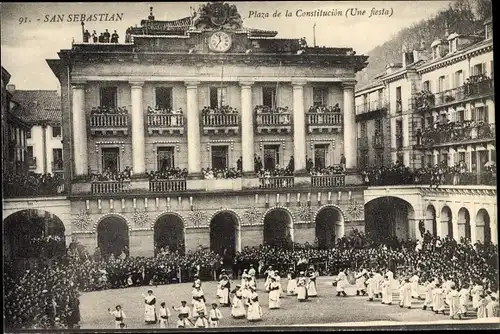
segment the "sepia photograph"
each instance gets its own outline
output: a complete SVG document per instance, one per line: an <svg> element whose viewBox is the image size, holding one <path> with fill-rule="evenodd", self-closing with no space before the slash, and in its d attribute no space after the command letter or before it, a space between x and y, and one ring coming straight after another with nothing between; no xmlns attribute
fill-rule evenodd
<svg viewBox="0 0 500 334"><path fill-rule="evenodd" d="M3 330L7 333L101 332L224 331L332 331L359 330L500 329L496 151L492 0L419 1L275 1L0 3L2 84L1 95L3 284Z"/></svg>

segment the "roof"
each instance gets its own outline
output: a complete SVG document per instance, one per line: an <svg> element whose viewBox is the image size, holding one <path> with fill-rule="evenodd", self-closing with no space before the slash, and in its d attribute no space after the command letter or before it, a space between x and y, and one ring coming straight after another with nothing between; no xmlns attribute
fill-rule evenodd
<svg viewBox="0 0 500 334"><path fill-rule="evenodd" d="M61 98L56 90L16 90L13 95L12 100L17 104L13 109L13 113L21 118L22 120L31 124L36 124L42 122L47 122L60 124L62 115L61 110Z"/></svg>

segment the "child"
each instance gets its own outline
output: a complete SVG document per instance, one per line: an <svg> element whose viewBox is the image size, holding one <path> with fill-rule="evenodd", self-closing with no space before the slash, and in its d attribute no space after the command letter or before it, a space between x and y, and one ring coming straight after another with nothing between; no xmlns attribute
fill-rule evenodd
<svg viewBox="0 0 500 334"><path fill-rule="evenodd" d="M180 313L178 316L179 320L177 322L177 328L190 328L192 324L193 327L195 325L186 317L184 313Z"/></svg>
<svg viewBox="0 0 500 334"><path fill-rule="evenodd" d="M221 311L217 308L217 304L216 303L212 303L212 309L210 310L209 317L209 324L211 328L215 328L218 327L219 322L222 317L222 315Z"/></svg>
<svg viewBox="0 0 500 334"><path fill-rule="evenodd" d="M195 327L198 328L208 328L209 326L208 320L206 319L204 311L200 311L198 314L198 316L195 322Z"/></svg>
<svg viewBox="0 0 500 334"><path fill-rule="evenodd" d="M169 326L169 322L168 320L171 314L168 308L165 307L165 302L162 302L159 310L160 318L160 328L165 328Z"/></svg>
<svg viewBox="0 0 500 334"><path fill-rule="evenodd" d="M115 317L115 329L117 329L121 328L120 326L123 322L123 321L126 317L126 316L121 307L121 305L118 305L114 308L117 310L112 311L108 307L108 312Z"/></svg>

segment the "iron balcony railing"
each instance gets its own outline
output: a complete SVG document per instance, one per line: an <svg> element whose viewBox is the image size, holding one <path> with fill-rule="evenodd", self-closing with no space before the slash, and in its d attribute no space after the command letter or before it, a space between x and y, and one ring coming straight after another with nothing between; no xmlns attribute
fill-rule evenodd
<svg viewBox="0 0 500 334"><path fill-rule="evenodd" d="M339 175L327 175L315 176L311 176L311 183L312 187L333 187L344 186L345 184L345 175L341 174L337 174Z"/></svg>
<svg viewBox="0 0 500 334"><path fill-rule="evenodd" d="M115 193L128 192L130 189L130 185L131 181L92 181L91 184L91 192L94 194L102 194Z"/></svg>
<svg viewBox="0 0 500 334"><path fill-rule="evenodd" d="M366 102L356 106L356 113L359 114L367 113L375 111L389 108L389 104L386 100L382 99L376 99L378 100L370 101Z"/></svg>
<svg viewBox="0 0 500 334"><path fill-rule="evenodd" d="M147 121L148 127L164 128L175 127L180 127L184 126L184 116L180 114L148 114L147 117Z"/></svg>
<svg viewBox="0 0 500 334"><path fill-rule="evenodd" d="M90 124L91 128L119 128L128 127L128 114L92 114L90 120Z"/></svg>
<svg viewBox="0 0 500 334"><path fill-rule="evenodd" d="M271 126L290 125L291 123L291 117L290 113L264 113L260 114L256 114L256 122L258 126Z"/></svg>
<svg viewBox="0 0 500 334"><path fill-rule="evenodd" d="M174 192L183 191L187 190L186 179L166 179L164 180L151 180L149 183L149 190L152 192Z"/></svg>
<svg viewBox="0 0 500 334"><path fill-rule="evenodd" d="M444 144L459 143L465 141L473 140L494 139L495 137L495 124L475 124L470 126L438 129L426 129L421 135L421 139L417 138L417 146L430 146Z"/></svg>
<svg viewBox="0 0 500 334"><path fill-rule="evenodd" d="M384 146L384 138L382 134L374 134L372 138L372 144L374 148L383 148Z"/></svg>
<svg viewBox="0 0 500 334"><path fill-rule="evenodd" d="M311 113L307 113L306 112L308 125L342 125L343 119L343 115L339 113L331 113L329 112L325 113L321 113L313 112Z"/></svg>
<svg viewBox="0 0 500 334"><path fill-rule="evenodd" d="M493 94L494 90L494 85L492 79L485 79L478 82L471 83L467 83L459 87L447 90L440 92L434 94L435 100L434 106L436 107L454 102L458 102L479 96Z"/></svg>
<svg viewBox="0 0 500 334"><path fill-rule="evenodd" d="M216 114L208 114L202 115L202 123L204 127L217 127L238 126L239 124L239 115L235 113L233 114L224 114L218 113L220 114L214 113Z"/></svg>
<svg viewBox="0 0 500 334"><path fill-rule="evenodd" d="M259 178L260 184L260 188L265 188L265 189L269 188L273 189L278 188L289 188L294 186L294 177L292 176L273 176L269 177L263 177Z"/></svg>

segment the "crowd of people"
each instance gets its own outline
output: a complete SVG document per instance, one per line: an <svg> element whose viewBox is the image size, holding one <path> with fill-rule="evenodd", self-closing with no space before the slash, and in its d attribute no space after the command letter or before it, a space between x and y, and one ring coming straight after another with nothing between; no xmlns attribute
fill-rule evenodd
<svg viewBox="0 0 500 334"><path fill-rule="evenodd" d="M345 174L344 173L344 169L343 167L339 165L334 165L336 166L330 166L322 168L316 167L309 167L308 172L309 172L311 176L335 175Z"/></svg>
<svg viewBox="0 0 500 334"><path fill-rule="evenodd" d="M90 176L91 182L104 181L130 181L133 174L133 173L132 169L128 166L122 171L115 171L108 167L101 173L90 173Z"/></svg>
<svg viewBox="0 0 500 334"><path fill-rule="evenodd" d="M43 174L30 173L28 174L22 174L6 175L3 180L3 193L5 197L34 196L47 196L60 194L64 192L64 182L62 177L58 174L51 175L51 173Z"/></svg>
<svg viewBox="0 0 500 334"><path fill-rule="evenodd" d="M203 116L204 115L223 114L237 114L238 112L237 108L234 108L228 105L223 105L220 107L216 107L204 106L201 112Z"/></svg>
<svg viewBox="0 0 500 334"><path fill-rule="evenodd" d="M95 107L92 107L91 112L92 115L97 114L128 114L128 110L125 106L121 107L116 107L116 108L108 106L99 106Z"/></svg>
<svg viewBox="0 0 500 334"><path fill-rule="evenodd" d="M203 168L201 172L204 179L231 179L240 178L242 174L240 170L234 167L230 167L232 168L225 168L221 169L217 168Z"/></svg>
<svg viewBox="0 0 500 334"><path fill-rule="evenodd" d="M489 124L482 121L474 121L452 122L447 120L442 122L437 122L432 126L426 128L422 131L421 129L417 129L416 135L417 141L417 145L430 146L438 144L471 140L475 139L488 138L494 136L494 134Z"/></svg>
<svg viewBox="0 0 500 334"><path fill-rule="evenodd" d="M173 168L169 168L163 169L159 171L154 171L146 172L146 176L148 177L150 181L161 180L171 180L186 179L188 175L188 171L187 168L181 169L178 167L171 167Z"/></svg>
<svg viewBox="0 0 500 334"><path fill-rule="evenodd" d="M340 113L341 110L338 103L337 103L333 106L327 106L323 104L311 106L308 112L311 113L324 113L335 112Z"/></svg>
<svg viewBox="0 0 500 334"><path fill-rule="evenodd" d="M84 31L83 36L83 42L86 43L118 43L119 41L119 35L118 35L116 30L114 30L113 35L109 33L108 29L105 29L105 32L101 32L98 36L98 33L94 30L91 35L91 33L87 30Z"/></svg>
<svg viewBox="0 0 500 334"><path fill-rule="evenodd" d="M147 109L147 113L150 114L179 114L179 115L183 114L183 112L182 108L174 109L169 107L165 107L155 106L154 108L150 106L148 106Z"/></svg>

